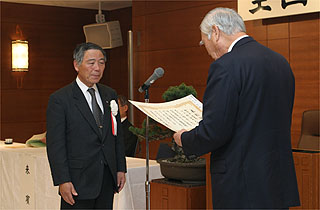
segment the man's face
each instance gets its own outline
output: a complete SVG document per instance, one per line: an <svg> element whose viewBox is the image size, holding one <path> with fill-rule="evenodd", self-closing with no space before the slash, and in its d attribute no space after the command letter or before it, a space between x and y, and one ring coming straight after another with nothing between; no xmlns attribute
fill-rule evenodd
<svg viewBox="0 0 320 210"><path fill-rule="evenodd" d="M79 79L86 85L91 88L95 83L98 83L103 75L104 70L105 68L105 64L104 57L101 51L100 50L90 49L85 52L83 60L81 64L79 66L74 60L74 67L78 74Z"/></svg>
<svg viewBox="0 0 320 210"><path fill-rule="evenodd" d="M218 50L218 47L216 42L215 44L214 37L211 37L210 41L208 38L208 35L204 34L206 33L201 32L201 39L204 44L207 51L210 56L215 60L219 58L217 54Z"/></svg>
<svg viewBox="0 0 320 210"><path fill-rule="evenodd" d="M127 113L126 113L128 109L128 106L126 105L124 105L122 106L119 99L118 101L119 107L120 117L123 118L127 116Z"/></svg>

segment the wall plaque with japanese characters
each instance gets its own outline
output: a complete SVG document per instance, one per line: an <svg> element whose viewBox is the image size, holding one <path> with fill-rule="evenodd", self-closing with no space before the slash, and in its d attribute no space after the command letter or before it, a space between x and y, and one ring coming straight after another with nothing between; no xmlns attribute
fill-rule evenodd
<svg viewBox="0 0 320 210"><path fill-rule="evenodd" d="M244 21L258 19L270 18L284 16L294 15L307 13L318 12L320 11L320 0L238 0L238 13L240 14Z"/></svg>

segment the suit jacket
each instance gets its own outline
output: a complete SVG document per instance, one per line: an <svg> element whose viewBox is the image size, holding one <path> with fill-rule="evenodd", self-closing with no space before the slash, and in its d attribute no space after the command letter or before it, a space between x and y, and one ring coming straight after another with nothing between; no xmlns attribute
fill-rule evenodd
<svg viewBox="0 0 320 210"><path fill-rule="evenodd" d="M130 131L129 132L129 127L132 126L128 119L126 119L121 123L122 125L122 127L124 135L125 153L126 156L131 157L135 157L135 153L137 142L137 136L135 135Z"/></svg>
<svg viewBox="0 0 320 210"><path fill-rule="evenodd" d="M211 152L212 199L214 208L284 208L299 205L299 198L291 147L291 121L294 98L294 76L288 63L284 57L260 44L250 37L246 37L237 42L231 52L227 53L212 63L209 70L207 85L203 99L203 119L195 129L182 134L182 143L184 151L187 155L200 155Z"/></svg>
<svg viewBox="0 0 320 210"><path fill-rule="evenodd" d="M103 125L103 130L101 134L87 102L81 90L75 81L52 94L50 97L47 109L47 153L53 179L54 185L58 185L67 182L71 181L78 193L78 199L94 199L99 195L102 184L105 164L107 164L113 176L114 186L117 186L117 172L121 171L126 172L126 164L124 150L123 136L120 119L120 114L116 115L118 132L117 136L113 136L111 127L111 112L109 104L111 100L117 101L117 96L115 91L109 87L101 84L97 84L104 108Z"/></svg>

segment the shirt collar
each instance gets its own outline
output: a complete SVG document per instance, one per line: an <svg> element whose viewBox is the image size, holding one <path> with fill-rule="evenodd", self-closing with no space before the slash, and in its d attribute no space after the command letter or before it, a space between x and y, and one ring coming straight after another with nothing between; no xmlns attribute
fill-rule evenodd
<svg viewBox="0 0 320 210"><path fill-rule="evenodd" d="M121 123L127 119L127 116L126 116L122 118L121 119Z"/></svg>
<svg viewBox="0 0 320 210"><path fill-rule="evenodd" d="M78 85L84 94L85 93L86 93L89 88L93 88L96 90L94 91L98 91L96 84L95 84L91 87L86 86L79 78L77 75L76 81Z"/></svg>
<svg viewBox="0 0 320 210"><path fill-rule="evenodd" d="M228 52L231 52L235 44L242 39L246 37L248 37L248 35L245 35L238 37L235 41L234 40L230 46L229 45Z"/></svg>

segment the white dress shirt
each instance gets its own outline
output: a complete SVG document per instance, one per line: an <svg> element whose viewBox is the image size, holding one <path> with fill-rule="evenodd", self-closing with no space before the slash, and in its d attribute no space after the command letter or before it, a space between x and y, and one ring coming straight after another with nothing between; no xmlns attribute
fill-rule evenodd
<svg viewBox="0 0 320 210"><path fill-rule="evenodd" d="M246 37L248 37L248 35L244 35L238 38L229 46L228 51L228 52L232 52L231 51L236 43L242 39Z"/></svg>
<svg viewBox="0 0 320 210"><path fill-rule="evenodd" d="M102 112L103 113L104 113L104 109L103 107L101 98L97 87L95 83L92 87L90 87L86 86L77 76L76 81L77 83L84 95L91 110L92 112L92 98L88 90L90 88L94 88L95 90L95 94L97 101L98 104Z"/></svg>

